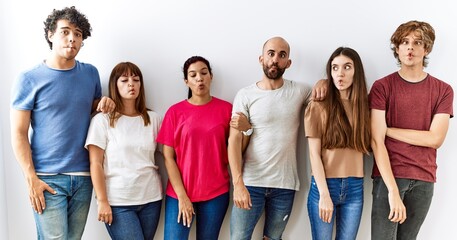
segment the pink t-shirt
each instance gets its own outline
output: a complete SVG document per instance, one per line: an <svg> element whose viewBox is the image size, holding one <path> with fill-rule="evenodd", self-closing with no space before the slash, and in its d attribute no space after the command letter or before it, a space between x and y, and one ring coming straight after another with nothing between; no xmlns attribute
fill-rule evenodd
<svg viewBox="0 0 457 240"><path fill-rule="evenodd" d="M177 165L181 173L182 180L188 196L192 202L204 201L209 200L229 191L228 155L227 154L227 141L229 133L229 124L231 116L232 105L228 102L212 97L211 101L204 105L192 105L186 100L180 102L170 107L165 115L157 138L157 142L174 148L176 155L176 159ZM178 198L170 182L168 181L166 195L176 198Z"/></svg>
<svg viewBox="0 0 457 240"><path fill-rule="evenodd" d="M408 82L401 78L397 72L395 72L375 82L372 87L369 95L370 105L370 109L376 109L386 111L386 121L387 127L418 130L429 130L434 115L441 113L449 114L453 117L453 91L450 85L429 75L423 81L416 83ZM395 177L419 180L430 182L436 182L436 149L411 145L386 136L385 143L388 152L392 170ZM381 176L375 164L373 170L373 176Z"/></svg>

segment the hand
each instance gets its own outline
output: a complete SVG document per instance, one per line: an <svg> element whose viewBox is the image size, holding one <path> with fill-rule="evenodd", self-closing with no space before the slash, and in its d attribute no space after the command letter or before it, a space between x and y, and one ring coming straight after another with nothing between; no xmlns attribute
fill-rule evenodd
<svg viewBox="0 0 457 240"><path fill-rule="evenodd" d="M324 222L329 223L331 222L334 209L333 203L330 197L331 196L320 196L319 203L319 216Z"/></svg>
<svg viewBox="0 0 457 240"><path fill-rule="evenodd" d="M237 115L234 115L231 119L230 123L230 127L234 128L240 131L246 131L252 128L252 127L246 115L241 112L236 112Z"/></svg>
<svg viewBox="0 0 457 240"><path fill-rule="evenodd" d="M48 191L52 194L56 194L57 192L42 180L36 177L37 178L35 178L29 182L29 200L30 198L31 205L35 212L39 214L43 212L46 207L46 205L44 195L44 191Z"/></svg>
<svg viewBox="0 0 457 240"><path fill-rule="evenodd" d="M195 214L192 203L188 197L189 196L184 196L186 197L178 198L179 206L179 211L177 221L179 224L182 217L182 222L184 226L186 226L190 228L192 221L193 215Z"/></svg>
<svg viewBox="0 0 457 240"><path fill-rule="evenodd" d="M406 209L400 196L398 193L389 192L388 195L389 202L390 208L390 212L388 218L391 222L397 222L401 224L407 219Z"/></svg>
<svg viewBox="0 0 457 240"><path fill-rule="evenodd" d="M109 205L108 201L99 201L98 204L98 221L100 221L108 224L111 225L113 220L112 210L110 205Z"/></svg>
<svg viewBox="0 0 457 240"><path fill-rule="evenodd" d="M234 204L236 207L247 210L250 210L252 206L252 203L249 192L245 186L244 184L239 184L234 186L233 196Z"/></svg>
<svg viewBox="0 0 457 240"><path fill-rule="evenodd" d="M326 79L321 79L315 84L313 88L312 93L311 99L314 100L319 101L324 100L327 95L328 89L328 85L327 81L330 81Z"/></svg>
<svg viewBox="0 0 457 240"><path fill-rule="evenodd" d="M106 113L110 113L113 111L114 111L116 105L112 99L108 97L104 96L100 99L100 100L97 106L96 111Z"/></svg>

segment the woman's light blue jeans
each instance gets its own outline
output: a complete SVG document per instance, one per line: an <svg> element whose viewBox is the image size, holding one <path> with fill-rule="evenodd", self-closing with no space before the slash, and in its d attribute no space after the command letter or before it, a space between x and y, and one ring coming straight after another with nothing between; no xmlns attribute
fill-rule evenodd
<svg viewBox="0 0 457 240"><path fill-rule="evenodd" d="M311 224L312 236L314 240L332 240L333 227L336 223L336 240L355 240L357 235L362 213L364 199L363 182L363 178L350 177L348 178L327 178L327 183L329 191L334 207L331 223L326 223L319 218L319 203L320 195L314 177L312 177L308 198L308 213Z"/></svg>

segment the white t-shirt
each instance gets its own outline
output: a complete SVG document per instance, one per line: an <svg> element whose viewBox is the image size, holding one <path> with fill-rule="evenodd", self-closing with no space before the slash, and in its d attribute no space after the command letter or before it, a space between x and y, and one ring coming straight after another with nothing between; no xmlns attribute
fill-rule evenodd
<svg viewBox="0 0 457 240"><path fill-rule="evenodd" d="M139 205L163 199L161 180L155 160L154 155L157 145L155 140L160 127L161 119L155 112L149 111L148 113L151 121L150 125L144 127L144 122L141 116L132 117L122 116L116 121L114 129L109 126L109 118L108 114L98 113L91 121L85 146L94 145L99 147L105 150L103 167L104 165L104 169L107 193L109 204L113 206Z"/></svg>
<svg viewBox="0 0 457 240"><path fill-rule="evenodd" d="M244 154L243 180L246 186L250 186L276 188L299 190L299 181L297 169L296 150L299 125L302 120L300 116L301 110L311 94L311 89L299 83L288 80L284 80L284 84L281 88L273 90L263 90L253 84L242 89L236 95L234 100L232 113L243 112L249 119L254 131L251 136L249 144Z"/></svg>

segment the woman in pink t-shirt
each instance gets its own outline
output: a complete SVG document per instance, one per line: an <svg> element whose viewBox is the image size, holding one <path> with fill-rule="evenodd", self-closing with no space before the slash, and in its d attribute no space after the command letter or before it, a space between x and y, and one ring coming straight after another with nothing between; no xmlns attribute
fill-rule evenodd
<svg viewBox="0 0 457 240"><path fill-rule="evenodd" d="M189 95L187 99L177 103L170 107L165 116L156 141L163 144L163 152L169 179L166 191L165 224L164 239L188 239L191 225L195 216L197 220L197 239L218 239L219 233L229 202L229 181L227 147L227 141L229 132L232 106L229 102L211 96L210 89L212 78L212 70L210 64L205 58L198 56L192 56L183 65L184 81L189 88Z"/></svg>

